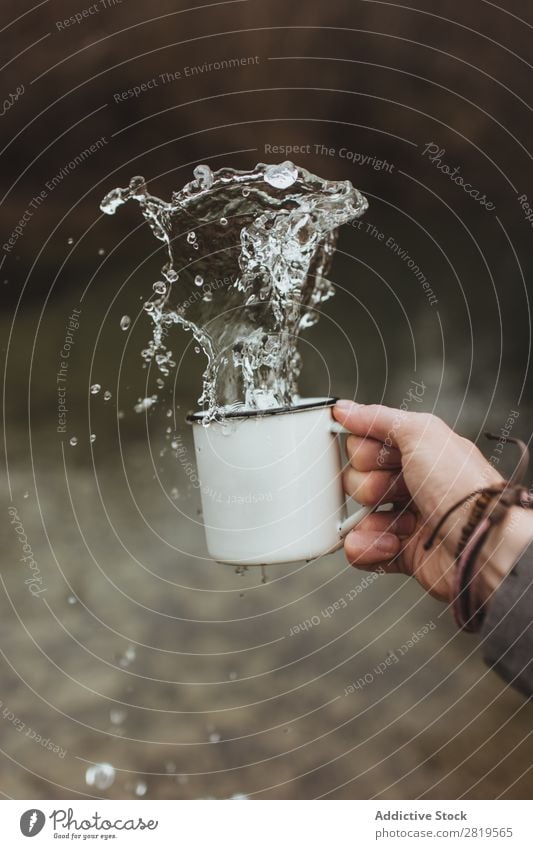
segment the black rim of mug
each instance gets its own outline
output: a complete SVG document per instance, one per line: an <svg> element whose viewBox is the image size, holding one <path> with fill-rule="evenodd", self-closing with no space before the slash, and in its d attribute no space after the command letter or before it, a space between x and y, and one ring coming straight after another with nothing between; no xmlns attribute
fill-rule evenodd
<svg viewBox="0 0 533 849"><path fill-rule="evenodd" d="M231 410L225 414L224 418L241 419L265 417L287 413L297 413L319 408L334 406L338 399L334 397L307 400L302 398L302 403L292 406L287 405L282 407L264 409L242 410ZM196 424L201 423L207 414L201 410L194 412L190 412L186 417L186 421L191 424ZM217 422L216 418L213 422Z"/></svg>

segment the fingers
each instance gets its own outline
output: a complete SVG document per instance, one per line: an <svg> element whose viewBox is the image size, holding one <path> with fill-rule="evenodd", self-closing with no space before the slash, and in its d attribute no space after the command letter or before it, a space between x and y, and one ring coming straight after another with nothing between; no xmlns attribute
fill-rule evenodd
<svg viewBox="0 0 533 849"><path fill-rule="evenodd" d="M344 547L347 558L352 565L359 567L367 567L375 569L378 565L388 572L400 572L400 565L396 560L403 546L402 538L411 535L415 530L417 521L416 517L411 511L404 511L400 513L375 513L369 516L353 531L348 534L345 540Z"/></svg>
<svg viewBox="0 0 533 849"><path fill-rule="evenodd" d="M415 514L409 510L404 510L400 512L376 512L371 514L364 519L351 534L356 534L361 531L377 533L383 533L387 532L402 537L409 536L414 532L417 521Z"/></svg>
<svg viewBox="0 0 533 849"><path fill-rule="evenodd" d="M337 401L333 410L334 418L354 434L361 437L369 437L379 440L387 447L393 447L405 450L413 441L417 442L422 438L433 441L441 439L444 432L451 433L450 429L439 418L432 415L387 407L382 405L364 405L345 400ZM417 384L410 390L420 402L421 398L417 388L423 384Z"/></svg>
<svg viewBox="0 0 533 849"><path fill-rule="evenodd" d="M361 505L376 505L389 501L408 500L410 495L402 474L395 472L376 470L368 472L361 472L351 467L343 472L343 485L346 493Z"/></svg>
<svg viewBox="0 0 533 849"><path fill-rule="evenodd" d="M401 542L397 535L389 533L378 533L359 529L347 535L344 546L346 555L350 563L357 566L376 566L384 561L391 560L399 554L401 546Z"/></svg>
<svg viewBox="0 0 533 849"><path fill-rule="evenodd" d="M370 438L364 438L353 435L348 437L346 445L347 454L352 466L357 470L363 472L367 472L376 469L392 469L401 467L401 455L398 449L386 446L380 441Z"/></svg>

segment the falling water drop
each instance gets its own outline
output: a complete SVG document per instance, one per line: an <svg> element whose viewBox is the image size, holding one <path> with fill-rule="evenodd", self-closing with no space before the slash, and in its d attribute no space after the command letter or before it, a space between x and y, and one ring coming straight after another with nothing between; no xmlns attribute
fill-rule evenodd
<svg viewBox="0 0 533 849"><path fill-rule="evenodd" d="M194 281L195 285L199 287L202 286L203 282L203 277L199 274L195 276Z"/></svg>
<svg viewBox="0 0 533 849"><path fill-rule="evenodd" d="M112 395L112 393L108 390L107 389L104 393L103 397L104 401L107 401L111 399Z"/></svg>
<svg viewBox="0 0 533 849"><path fill-rule="evenodd" d="M115 778L115 770L111 764L107 763L101 763L88 767L85 774L85 779L88 786L94 786L101 790L105 790L113 785Z"/></svg>
<svg viewBox="0 0 533 849"><path fill-rule="evenodd" d="M78 439L76 436L72 436L69 441L70 445L72 446L76 446L78 443Z"/></svg>
<svg viewBox="0 0 533 849"><path fill-rule="evenodd" d="M150 396L152 397L139 398L137 403L134 407L134 411L137 413L141 413L150 409L157 400L157 396Z"/></svg>
<svg viewBox="0 0 533 849"><path fill-rule="evenodd" d="M110 710L110 720L113 725L118 726L123 724L127 717L127 711L115 708Z"/></svg>
<svg viewBox="0 0 533 849"><path fill-rule="evenodd" d="M120 326L123 331L126 331L130 326L131 322L131 318L127 315L123 315L120 320Z"/></svg>
<svg viewBox="0 0 533 849"><path fill-rule="evenodd" d="M99 393L101 389L101 385L97 383L94 383L90 388L90 390L91 394L95 395Z"/></svg>

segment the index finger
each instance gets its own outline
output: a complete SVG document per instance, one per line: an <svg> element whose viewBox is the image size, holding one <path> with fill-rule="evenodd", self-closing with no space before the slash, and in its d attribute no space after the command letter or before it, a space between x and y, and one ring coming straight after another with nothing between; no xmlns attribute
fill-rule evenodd
<svg viewBox="0 0 533 849"><path fill-rule="evenodd" d="M407 414L403 410L391 408L381 405L363 405L349 400L339 400L333 408L333 414L335 419L354 434L363 437L371 437L380 441L387 447L399 448L398 439L398 433Z"/></svg>

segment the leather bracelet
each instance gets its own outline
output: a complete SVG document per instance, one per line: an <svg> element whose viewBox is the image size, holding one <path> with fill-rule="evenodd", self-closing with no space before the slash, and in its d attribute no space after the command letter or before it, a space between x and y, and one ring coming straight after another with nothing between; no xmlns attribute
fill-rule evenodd
<svg viewBox="0 0 533 849"><path fill-rule="evenodd" d="M533 496L521 483L529 462L529 452L527 446L520 440L508 437L508 441L517 445L521 451L520 459L510 479L492 487L486 487L471 493L454 504L443 516L425 544L424 549L429 550L433 544L440 529L448 517L470 498L477 495L468 521L463 528L456 552L456 563L454 581L453 611L455 620L459 628L468 632L475 632L480 630L484 618L485 608L477 590L478 578L483 566L479 561L479 555L493 527L503 522L511 506L520 506L527 509L533 508ZM497 435L486 433L486 438L499 439Z"/></svg>

